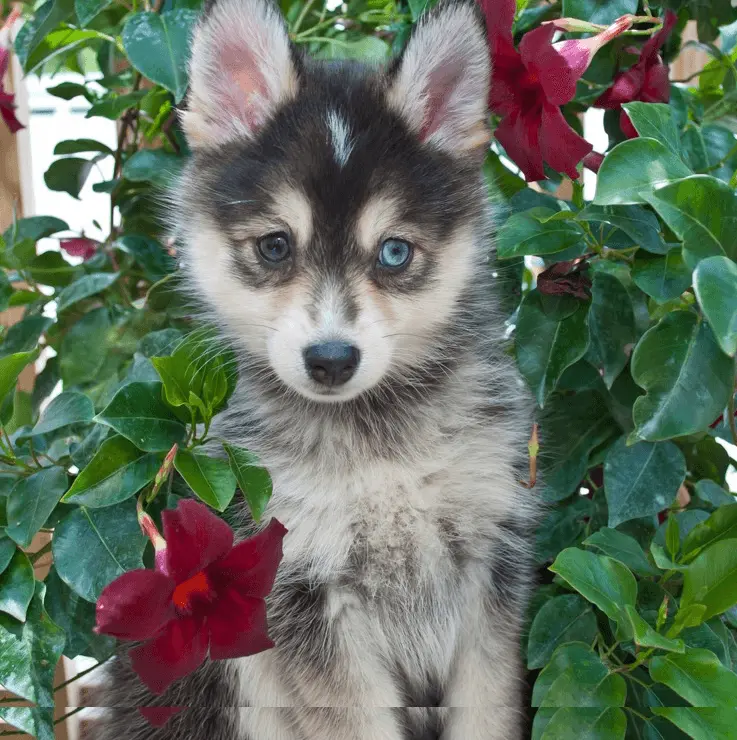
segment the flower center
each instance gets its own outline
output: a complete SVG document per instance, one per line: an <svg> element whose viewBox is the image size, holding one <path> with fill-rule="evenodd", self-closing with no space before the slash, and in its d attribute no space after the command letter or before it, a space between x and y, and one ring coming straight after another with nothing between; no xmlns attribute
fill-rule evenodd
<svg viewBox="0 0 737 740"><path fill-rule="evenodd" d="M211 595L211 586L204 571L201 571L191 578L179 584L175 589L173 593L172 600L177 608L184 611L190 611L193 605L193 601L200 600L208 600Z"/></svg>

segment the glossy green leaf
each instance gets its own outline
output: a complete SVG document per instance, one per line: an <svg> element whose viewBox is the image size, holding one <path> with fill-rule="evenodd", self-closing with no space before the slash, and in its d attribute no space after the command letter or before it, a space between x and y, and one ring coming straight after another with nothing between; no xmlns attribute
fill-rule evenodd
<svg viewBox="0 0 737 740"><path fill-rule="evenodd" d="M90 463L81 471L64 497L64 502L84 505L93 508L105 507L116 504L138 493L145 485L153 480L163 461L164 453L141 453L133 443L121 436L114 436L104 442Z"/></svg>
<svg viewBox="0 0 737 740"><path fill-rule="evenodd" d="M565 17L578 18L596 24L608 25L623 15L637 13L637 0L563 0L561 15Z"/></svg>
<svg viewBox="0 0 737 740"><path fill-rule="evenodd" d="M701 260L694 271L694 289L700 305L723 351L732 357L737 351L737 264L729 258L717 256Z"/></svg>
<svg viewBox="0 0 737 740"><path fill-rule="evenodd" d="M592 502L586 497L576 497L571 501L563 504L547 513L542 519L537 529L535 549L537 562L542 563L553 560L561 550L577 543L583 534L585 523L591 519L592 513Z"/></svg>
<svg viewBox="0 0 737 740"><path fill-rule="evenodd" d="M96 418L98 422L106 424L131 441L141 450L150 452L167 451L175 444L182 441L186 432L184 425L176 418L162 400L163 387L161 383L143 382L129 383L119 390L109 404Z"/></svg>
<svg viewBox="0 0 737 740"><path fill-rule="evenodd" d="M726 406L733 382L733 372L731 360L721 351L708 324L693 313L685 311L675 311L668 314L642 337L634 351L632 361L632 376L636 383L647 391L634 402L633 415L636 426L634 438L656 441L698 432L707 428L719 415Z"/></svg>
<svg viewBox="0 0 737 740"><path fill-rule="evenodd" d="M692 278L691 270L685 265L680 249L675 248L663 256L640 253L636 254L632 270L632 278L636 285L645 293L661 304L678 297L691 286Z"/></svg>
<svg viewBox="0 0 737 740"><path fill-rule="evenodd" d="M58 251L47 251L32 260L28 269L30 275L36 282L53 287L64 287L81 274L81 267L70 265Z"/></svg>
<svg viewBox="0 0 737 740"><path fill-rule="evenodd" d="M693 269L701 259L714 256L724 256L737 260L737 196L732 188L715 178L704 175L695 175L648 194L647 199L677 236L683 241L683 254L686 264Z"/></svg>
<svg viewBox="0 0 737 740"><path fill-rule="evenodd" d="M623 706L626 698L626 687L624 679L620 675L610 674L609 670L598 655L586 644L579 642L574 642L563 645L556 649L550 661L540 674L533 689L532 706L551 707L598 707Z"/></svg>
<svg viewBox="0 0 737 740"><path fill-rule="evenodd" d="M49 0L35 9L32 19L26 22L20 30L15 40L15 50L22 67L26 73L29 69L29 60L33 51L42 43L43 39L61 23L70 19L74 12L74 0Z"/></svg>
<svg viewBox="0 0 737 740"><path fill-rule="evenodd" d="M239 487L245 497L254 520L259 523L272 494L272 482L268 471L260 465L257 457L248 450L227 444L223 445L229 460L231 469L236 478Z"/></svg>
<svg viewBox="0 0 737 740"><path fill-rule="evenodd" d="M51 401L32 431L33 435L45 434L75 423L91 422L94 416L94 407L92 402L85 394L74 391L65 391Z"/></svg>
<svg viewBox="0 0 737 740"><path fill-rule="evenodd" d="M59 467L51 467L40 471L18 481L8 497L7 506L8 525L6 529L7 535L24 548L29 548L35 535L41 529L67 489L68 481L65 470Z"/></svg>
<svg viewBox="0 0 737 740"><path fill-rule="evenodd" d="M135 153L126 163L123 169L123 176L134 182L149 181L160 187L169 187L180 172L183 166L183 161L181 157L159 150L144 149Z"/></svg>
<svg viewBox="0 0 737 740"><path fill-rule="evenodd" d="M20 550L15 550L10 562L0 576L0 612L11 615L15 620L25 621L27 616L27 610L33 596L35 583L33 568L27 556Z"/></svg>
<svg viewBox="0 0 737 740"><path fill-rule="evenodd" d="M35 242L43 238L48 237L63 231L68 231L69 227L67 223L59 218L48 216L35 216L26 218L19 219L6 229L2 236L3 241L9 246L21 241L29 240L27 241Z"/></svg>
<svg viewBox="0 0 737 740"><path fill-rule="evenodd" d="M9 538L3 535L0 535L0 574L2 574L9 565L16 551L16 544Z"/></svg>
<svg viewBox="0 0 737 740"><path fill-rule="evenodd" d="M637 338L634 312L628 291L618 278L606 272L596 272L593 279L592 292L592 302L588 313L589 336L589 348L587 358L597 369L609 389L627 363Z"/></svg>
<svg viewBox="0 0 737 740"><path fill-rule="evenodd" d="M575 548L568 548L559 554L550 569L562 577L568 584L619 624L620 628L627 630L629 625L628 619L624 609L628 604L634 607L637 596L637 582L629 569L618 561L606 556L602 556Z"/></svg>
<svg viewBox="0 0 737 740"><path fill-rule="evenodd" d="M622 563L637 574L645 576L658 575L658 569L651 565L638 541L623 532L607 527L603 528L595 532L585 540L583 544L591 547L595 547L606 555Z"/></svg>
<svg viewBox="0 0 737 740"><path fill-rule="evenodd" d="M122 38L126 52L132 64L149 79L161 85L174 94L176 104L181 101L187 89L187 64L189 53L191 32L199 14L195 11L187 9L178 9L159 14L152 12L140 12L130 16L123 29Z"/></svg>
<svg viewBox="0 0 737 740"><path fill-rule="evenodd" d="M86 275L75 281L61 291L57 297L57 311L62 312L78 302L103 291L110 287L119 278L119 273L95 273Z"/></svg>
<svg viewBox="0 0 737 740"><path fill-rule="evenodd" d="M176 262L169 254L163 245L154 239L142 236L129 234L122 237L115 242L115 246L134 256L143 269L149 279L155 282L174 272L176 268ZM164 329L163 332L174 332L174 329ZM175 332L181 337L180 333Z"/></svg>
<svg viewBox="0 0 737 740"><path fill-rule="evenodd" d="M60 577L72 590L88 601L95 602L106 585L126 571L142 567L142 555L146 541L140 530L134 505L129 501L115 506L98 509L76 508L59 523L55 530L52 547L55 566Z"/></svg>
<svg viewBox="0 0 737 740"><path fill-rule="evenodd" d="M65 155L81 153L92 153L92 152L112 155L115 153L106 144L92 139L76 139L72 140L64 140L55 145L54 152L55 155Z"/></svg>
<svg viewBox="0 0 737 740"><path fill-rule="evenodd" d="M549 394L553 391L565 369L572 365L584 355L588 346L587 306L574 300L548 301L537 291L531 291L523 301L517 318L516 337L516 350L519 369L531 388L539 405L543 407Z"/></svg>
<svg viewBox="0 0 737 740"><path fill-rule="evenodd" d="M722 540L737 539L737 504L733 500L732 504L717 509L707 520L695 527L686 538L683 545L684 556L694 556L711 545Z"/></svg>
<svg viewBox="0 0 737 740"><path fill-rule="evenodd" d="M181 342L183 337L182 333L176 329L170 328L149 333L141 339L138 345L138 351L148 358L170 356L176 348Z"/></svg>
<svg viewBox="0 0 737 740"><path fill-rule="evenodd" d="M15 387L18 377L25 367L36 360L39 354L39 349L28 352L20 352L9 355L0 359L0 400L4 399Z"/></svg>
<svg viewBox="0 0 737 740"><path fill-rule="evenodd" d="M727 491L712 480L705 479L698 482L695 486L695 492L698 497L716 507L720 507L737 503L737 500L733 494Z"/></svg>
<svg viewBox="0 0 737 740"><path fill-rule="evenodd" d="M527 654L527 665L529 669L541 668L547 664L558 646L568 642L579 641L587 643L592 642L598 631L596 619L590 605L580 597L574 594L557 596L544 604L535 617L529 630Z"/></svg>
<svg viewBox="0 0 737 740"><path fill-rule="evenodd" d="M65 639L63 630L51 621L43 606L44 594L44 585L37 581L35 592L29 606L25 623L21 623L8 615L0 614L0 674L3 678L3 687L12 693L36 704L40 707L54 708L53 684L56 667L62 653Z"/></svg>
<svg viewBox="0 0 737 740"><path fill-rule="evenodd" d="M737 675L722 665L714 654L707 650L687 648L685 654L670 653L652 658L649 668L652 679L664 684L689 701L691 705L698 707L730 707L734 709L737 695Z"/></svg>
<svg viewBox="0 0 737 740"><path fill-rule="evenodd" d="M725 611L737 603L737 540L728 539L716 542L705 549L690 563L684 574L684 583L681 604L681 609L693 604L701 604L707 606L702 620L707 620Z"/></svg>
<svg viewBox="0 0 737 740"><path fill-rule="evenodd" d="M38 740L55 740L54 723L54 711L52 707L21 707L4 705L0 704L0 719Z"/></svg>
<svg viewBox="0 0 737 740"><path fill-rule="evenodd" d="M120 95L115 93L106 96L99 101L93 104L86 113L86 118L101 117L116 120L129 109L138 105L146 94L146 91L137 91Z"/></svg>
<svg viewBox="0 0 737 740"><path fill-rule="evenodd" d="M108 334L111 328L109 312L107 308L98 308L88 313L71 327L62 340L60 356L60 366L62 378L66 387L89 382L96 380L108 353Z"/></svg>
<svg viewBox="0 0 737 740"><path fill-rule="evenodd" d="M685 630L699 626L704 620L704 615L706 611L706 607L702 604L691 604L689 605L682 605L676 615L672 626L668 629L667 636L674 637L680 634Z"/></svg>
<svg viewBox="0 0 737 740"><path fill-rule="evenodd" d="M555 211L540 206L520 213L513 214L503 225L499 231L496 244L498 257L502 259L526 255L544 255L553 254L580 245L581 251L585 250L584 233L580 226L572 220L558 220L552 217L556 215Z"/></svg>
<svg viewBox="0 0 737 740"><path fill-rule="evenodd" d="M175 467L196 495L207 504L220 511L224 511L232 499L235 493L237 481L227 461L184 451L179 451L175 459Z"/></svg>
<svg viewBox="0 0 737 740"><path fill-rule="evenodd" d="M42 316L33 315L26 317L9 328L0 347L0 356L5 357L9 355L21 353L29 353L35 351L41 335L53 324L53 320Z"/></svg>
<svg viewBox="0 0 737 740"><path fill-rule="evenodd" d="M605 460L604 479L609 515L609 527L615 527L625 521L655 514L671 505L685 477L686 463L683 455L679 448L671 442L652 443L642 442L628 447L625 439L621 438L609 451Z"/></svg>
<svg viewBox="0 0 737 740"><path fill-rule="evenodd" d="M622 106L640 136L656 140L663 144L670 152L679 153L681 148L679 134L672 109L668 104L656 103L630 102Z"/></svg>
<svg viewBox="0 0 737 740"><path fill-rule="evenodd" d="M648 624L637 611L635 607L628 605L624 607L631 624L636 645L646 648L652 648L671 652L684 653L686 648L683 640L669 638L659 633Z"/></svg>
<svg viewBox="0 0 737 740"><path fill-rule="evenodd" d="M737 740L737 708L697 708L675 707L655 707L652 711L657 715L665 718L684 731L695 740Z"/></svg>
<svg viewBox="0 0 737 740"><path fill-rule="evenodd" d="M48 188L55 191L66 192L74 198L79 200L79 195L87 180L94 166L95 161L77 157L54 160L44 175L44 180Z"/></svg>
<svg viewBox="0 0 737 740"><path fill-rule="evenodd" d="M605 708L565 707L558 710L547 725L540 740L624 740L627 723L626 714L619 708Z"/></svg>
<svg viewBox="0 0 737 740"><path fill-rule="evenodd" d="M77 17L81 26L85 26L111 4L112 0L75 0L75 9Z"/></svg>
<svg viewBox="0 0 737 740"><path fill-rule="evenodd" d="M608 153L599 169L596 192L594 203L598 205L621 205L647 203L649 195L655 190L677 180L688 177L692 173L676 154L670 151L660 142L654 139L641 137L622 142Z"/></svg>

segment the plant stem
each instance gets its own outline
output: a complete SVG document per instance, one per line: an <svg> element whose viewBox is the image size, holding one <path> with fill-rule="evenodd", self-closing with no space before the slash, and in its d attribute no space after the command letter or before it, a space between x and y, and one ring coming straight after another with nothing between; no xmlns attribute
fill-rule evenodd
<svg viewBox="0 0 737 740"><path fill-rule="evenodd" d="M94 671L101 666L107 663L111 658L106 659L106 660L99 662L93 666L85 670L78 673L73 677L54 687L53 691L55 692L76 681L82 677Z"/></svg>
<svg viewBox="0 0 737 740"><path fill-rule="evenodd" d="M77 707L54 721L54 725L60 724L65 721L70 717L78 713L87 708L88 707Z"/></svg>
<svg viewBox="0 0 737 740"><path fill-rule="evenodd" d="M307 0L303 8L295 22L292 32L295 36L297 34L306 16L314 3L314 0Z"/></svg>
<svg viewBox="0 0 737 740"><path fill-rule="evenodd" d="M44 555L51 551L52 543L48 541L42 548L37 551L33 553L29 554L29 558L32 563L34 563L38 560Z"/></svg>

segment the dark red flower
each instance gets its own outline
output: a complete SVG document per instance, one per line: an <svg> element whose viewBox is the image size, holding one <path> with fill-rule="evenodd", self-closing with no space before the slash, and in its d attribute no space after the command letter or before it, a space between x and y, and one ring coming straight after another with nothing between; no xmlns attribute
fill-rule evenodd
<svg viewBox="0 0 737 740"><path fill-rule="evenodd" d="M551 43L557 27L553 24L546 24L525 34L517 50L513 44L512 27L516 6L516 0L479 0L486 16L492 71L489 106L502 119L494 134L512 160L519 166L528 181L545 180L544 162L557 171L564 172L574 179L578 177L576 166L593 148L569 126L559 108L575 97L576 84L598 49L632 25L632 16L624 16L602 32L588 39Z"/></svg>
<svg viewBox="0 0 737 740"><path fill-rule="evenodd" d="M557 263L548 268L537 277L537 288L542 293L552 295L571 295L582 300L586 300L590 297L591 279L587 276L588 262L579 258L579 259Z"/></svg>
<svg viewBox="0 0 737 740"><path fill-rule="evenodd" d="M149 516L138 511L145 532L152 537L156 550L155 570L136 570L125 573L106 587L97 602L97 631L124 640L144 641L130 651L133 667L152 693L161 694L174 681L194 671L208 657L217 660L247 656L274 647L267 631L265 598L271 590L282 555L282 541L287 530L274 518L260 533L234 546L232 529L205 506L193 500L182 500L176 510L163 511L164 539L159 535Z"/></svg>
<svg viewBox="0 0 737 740"><path fill-rule="evenodd" d="M171 717L187 708L182 706L175 706L171 707L141 707L139 710L143 717L147 719L150 724L155 727L160 727L165 725Z"/></svg>
<svg viewBox="0 0 737 740"><path fill-rule="evenodd" d="M10 51L0 45L0 114L5 122L11 133L15 133L25 127L18 120L15 114L15 101L14 94L6 91L4 87L4 80L9 67L10 57Z"/></svg>
<svg viewBox="0 0 737 740"><path fill-rule="evenodd" d="M74 237L76 238L60 239L60 245L61 249L71 256L82 257L85 261L91 258L96 252L100 245L97 241L84 237Z"/></svg>
<svg viewBox="0 0 737 740"><path fill-rule="evenodd" d="M594 103L595 107L620 110L620 126L624 134L629 138L634 138L638 135L627 114L621 107L623 103L637 101L653 103L668 103L670 98L670 86L668 69L659 52L669 37L677 20L677 14L669 9L665 15L661 29L650 37L640 50L629 50L638 55L638 61L626 71L618 73L615 77L612 86L603 93Z"/></svg>

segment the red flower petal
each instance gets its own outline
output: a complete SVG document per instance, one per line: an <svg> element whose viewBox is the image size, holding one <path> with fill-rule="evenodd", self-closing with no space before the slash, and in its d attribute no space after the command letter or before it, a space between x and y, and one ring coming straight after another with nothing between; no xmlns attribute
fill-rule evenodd
<svg viewBox="0 0 737 740"><path fill-rule="evenodd" d="M626 112L623 109L620 113L619 123L622 131L628 139L638 138L638 133L635 128Z"/></svg>
<svg viewBox="0 0 737 740"><path fill-rule="evenodd" d="M630 102L636 100L643 85L645 73L643 68L638 63L624 73L621 73L615 77L613 85L602 94L594 103L595 107L603 108L616 109L623 103Z"/></svg>
<svg viewBox="0 0 737 740"><path fill-rule="evenodd" d="M110 635L123 640L144 640L150 638L160 631L175 615L171 598L174 588L174 582L162 573L140 569L125 573L106 586L97 602L96 613L96 629L98 633Z"/></svg>
<svg viewBox="0 0 737 740"><path fill-rule="evenodd" d="M89 259L96 253L99 243L91 239L84 237L76 237L78 238L60 239L60 245L61 249L71 256L81 257L85 260Z"/></svg>
<svg viewBox="0 0 737 740"><path fill-rule="evenodd" d="M559 108L554 105L546 104L543 109L542 120L540 130L540 146L543 158L553 169L559 172L564 172L574 180L579 176L575 166L593 149L591 144L577 134L568 124Z"/></svg>
<svg viewBox="0 0 737 740"><path fill-rule="evenodd" d="M549 102L558 105L563 105L573 99L576 89L576 82L579 77L569 65L561 54L553 48L551 41L556 31L555 27L551 25L544 25L525 34L520 42L519 49L524 65L541 86L541 99L543 95Z"/></svg>
<svg viewBox="0 0 737 740"><path fill-rule="evenodd" d="M479 0L479 4L483 11L485 16L487 33L490 44L493 51L493 42L500 40L506 40L512 43L512 28L516 11L516 0Z"/></svg>
<svg viewBox="0 0 737 740"><path fill-rule="evenodd" d="M204 620L191 617L183 617L170 622L159 636L130 651L133 668L145 685L155 694L161 694L175 681L191 673L201 665L207 656L208 642L208 632L205 626Z"/></svg>
<svg viewBox="0 0 737 740"><path fill-rule="evenodd" d="M229 659L248 656L272 648L274 644L267 634L266 605L263 599L239 595L232 589L220 596L217 606L217 610L208 617L208 625L210 633L210 656L212 660Z"/></svg>
<svg viewBox="0 0 737 740"><path fill-rule="evenodd" d="M670 84L668 67L658 57L658 62L647 69L639 98L644 102L656 102L667 103L670 99Z"/></svg>
<svg viewBox="0 0 737 740"><path fill-rule="evenodd" d="M278 520L272 519L266 528L254 536L245 540L234 547L229 554L208 569L208 573L217 584L231 586L245 596L265 597L272 589L278 567L283 555L282 542L287 530Z"/></svg>
<svg viewBox="0 0 737 740"><path fill-rule="evenodd" d="M667 41L678 19L677 14L671 10L667 10L663 20L663 25L659 31L649 38L642 48L641 56L640 60L645 62L652 59Z"/></svg>
<svg viewBox="0 0 737 740"><path fill-rule="evenodd" d="M540 117L536 115L526 117L515 113L504 118L494 132L495 137L502 145L511 159L519 166L528 182L546 179L543 167L543 158L539 146L539 139Z"/></svg>
<svg viewBox="0 0 737 740"><path fill-rule="evenodd" d="M14 95L0 91L0 114L5 122L12 134L24 128L23 124L19 122L15 114L15 110Z"/></svg>
<svg viewBox="0 0 737 740"><path fill-rule="evenodd" d="M193 500L181 500L176 510L167 510L162 513L164 536L167 543L166 560L168 574L178 583L185 581L230 551L233 544L233 533L230 527L204 505Z"/></svg>
<svg viewBox="0 0 737 740"><path fill-rule="evenodd" d="M171 717L189 707L175 706L177 707L140 707L139 711L144 718L154 727L160 727L165 725Z"/></svg>

